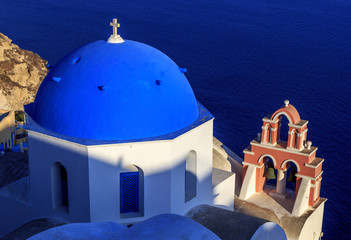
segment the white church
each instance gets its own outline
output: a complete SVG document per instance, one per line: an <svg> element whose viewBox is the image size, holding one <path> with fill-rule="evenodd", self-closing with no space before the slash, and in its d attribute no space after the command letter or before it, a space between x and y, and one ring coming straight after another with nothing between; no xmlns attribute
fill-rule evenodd
<svg viewBox="0 0 351 240"><path fill-rule="evenodd" d="M51 216L56 217L72 222L86 222L115 221L119 223L135 223L162 213L174 213L183 215L192 208L200 204L216 205L233 210L234 198L234 174L212 169L213 117L196 99L192 89L184 74L186 69L181 68L168 57L157 49L142 43L122 39L117 33L118 22L114 21L111 25L114 31L108 41L97 41L86 45L70 53L52 68L40 86L34 102L25 107L28 136L29 162L29 203L11 202L14 208L21 209L21 217L9 217L5 215L0 215L0 221L7 222L4 227L17 226L35 218Z"/></svg>

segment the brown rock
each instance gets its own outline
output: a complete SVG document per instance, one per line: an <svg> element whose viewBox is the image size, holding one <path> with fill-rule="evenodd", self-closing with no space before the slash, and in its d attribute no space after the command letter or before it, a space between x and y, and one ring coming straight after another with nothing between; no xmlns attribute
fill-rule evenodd
<svg viewBox="0 0 351 240"><path fill-rule="evenodd" d="M0 109L17 110L23 110L23 106L34 101L37 90L48 72L46 67L47 61L42 59L39 55L29 51L21 49L15 44L13 44L11 39L1 33L0 34Z"/></svg>

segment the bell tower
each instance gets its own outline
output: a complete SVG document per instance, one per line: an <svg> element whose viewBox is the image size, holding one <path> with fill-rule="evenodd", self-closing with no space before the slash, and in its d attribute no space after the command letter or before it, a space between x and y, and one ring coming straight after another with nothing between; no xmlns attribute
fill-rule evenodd
<svg viewBox="0 0 351 240"><path fill-rule="evenodd" d="M270 195L275 197L284 198L288 197L286 188L287 180L293 183L295 192L294 201L294 205L292 211L292 215L300 217L309 206L313 206L318 202L322 177L322 163L325 160L316 156L317 147L313 146L311 141L307 141L308 121L300 119L300 115L294 106L290 104L286 99L283 106L270 116L263 118L262 132L258 134L258 137L250 142L250 146L244 150L243 173L243 182L239 198L245 200L249 198L255 193L263 191L266 186L267 179L276 179L276 185L274 190L270 191ZM280 139L282 121L282 117L286 117L288 121L288 140L284 141ZM289 177L287 173L290 166Z"/></svg>

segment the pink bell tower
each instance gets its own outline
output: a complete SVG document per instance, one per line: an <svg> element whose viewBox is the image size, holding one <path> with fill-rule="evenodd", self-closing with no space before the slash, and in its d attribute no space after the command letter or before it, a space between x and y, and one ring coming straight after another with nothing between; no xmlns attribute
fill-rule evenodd
<svg viewBox="0 0 351 240"><path fill-rule="evenodd" d="M290 104L288 100L285 100L284 105L269 117L263 117L262 133L255 139L250 142L250 146L244 150L243 173L243 182L239 198L245 200L249 198L255 193L261 192L265 188L267 165L268 161L272 162L271 166L277 171L276 181L277 179L276 188L269 194L276 197L286 198L287 169L295 164L296 168L294 173L294 182L296 179L294 205L292 211L292 215L297 216L301 216L309 206L313 206L317 203L319 199L322 176L322 163L325 160L316 156L317 147L313 146L311 141L307 141L308 121L300 119L300 115L294 106ZM280 139L281 129L281 122L283 115L289 120L288 140L284 141Z"/></svg>

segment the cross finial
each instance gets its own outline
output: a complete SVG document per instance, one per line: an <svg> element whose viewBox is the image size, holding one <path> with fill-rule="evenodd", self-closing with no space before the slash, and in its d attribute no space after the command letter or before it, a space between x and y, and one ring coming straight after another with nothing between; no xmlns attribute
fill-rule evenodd
<svg viewBox="0 0 351 240"><path fill-rule="evenodd" d="M116 17L115 19L114 17L113 22L109 23L111 24L109 25L113 27L113 35L118 36L117 32L117 28L120 27L120 24L118 23Z"/></svg>
<svg viewBox="0 0 351 240"><path fill-rule="evenodd" d="M121 36L117 34L117 28L121 26L120 25L117 21L117 18L115 18L114 17L113 22L110 22L110 26L114 27L113 28L113 33L110 37L107 42L112 43L123 43L124 41L121 37Z"/></svg>

